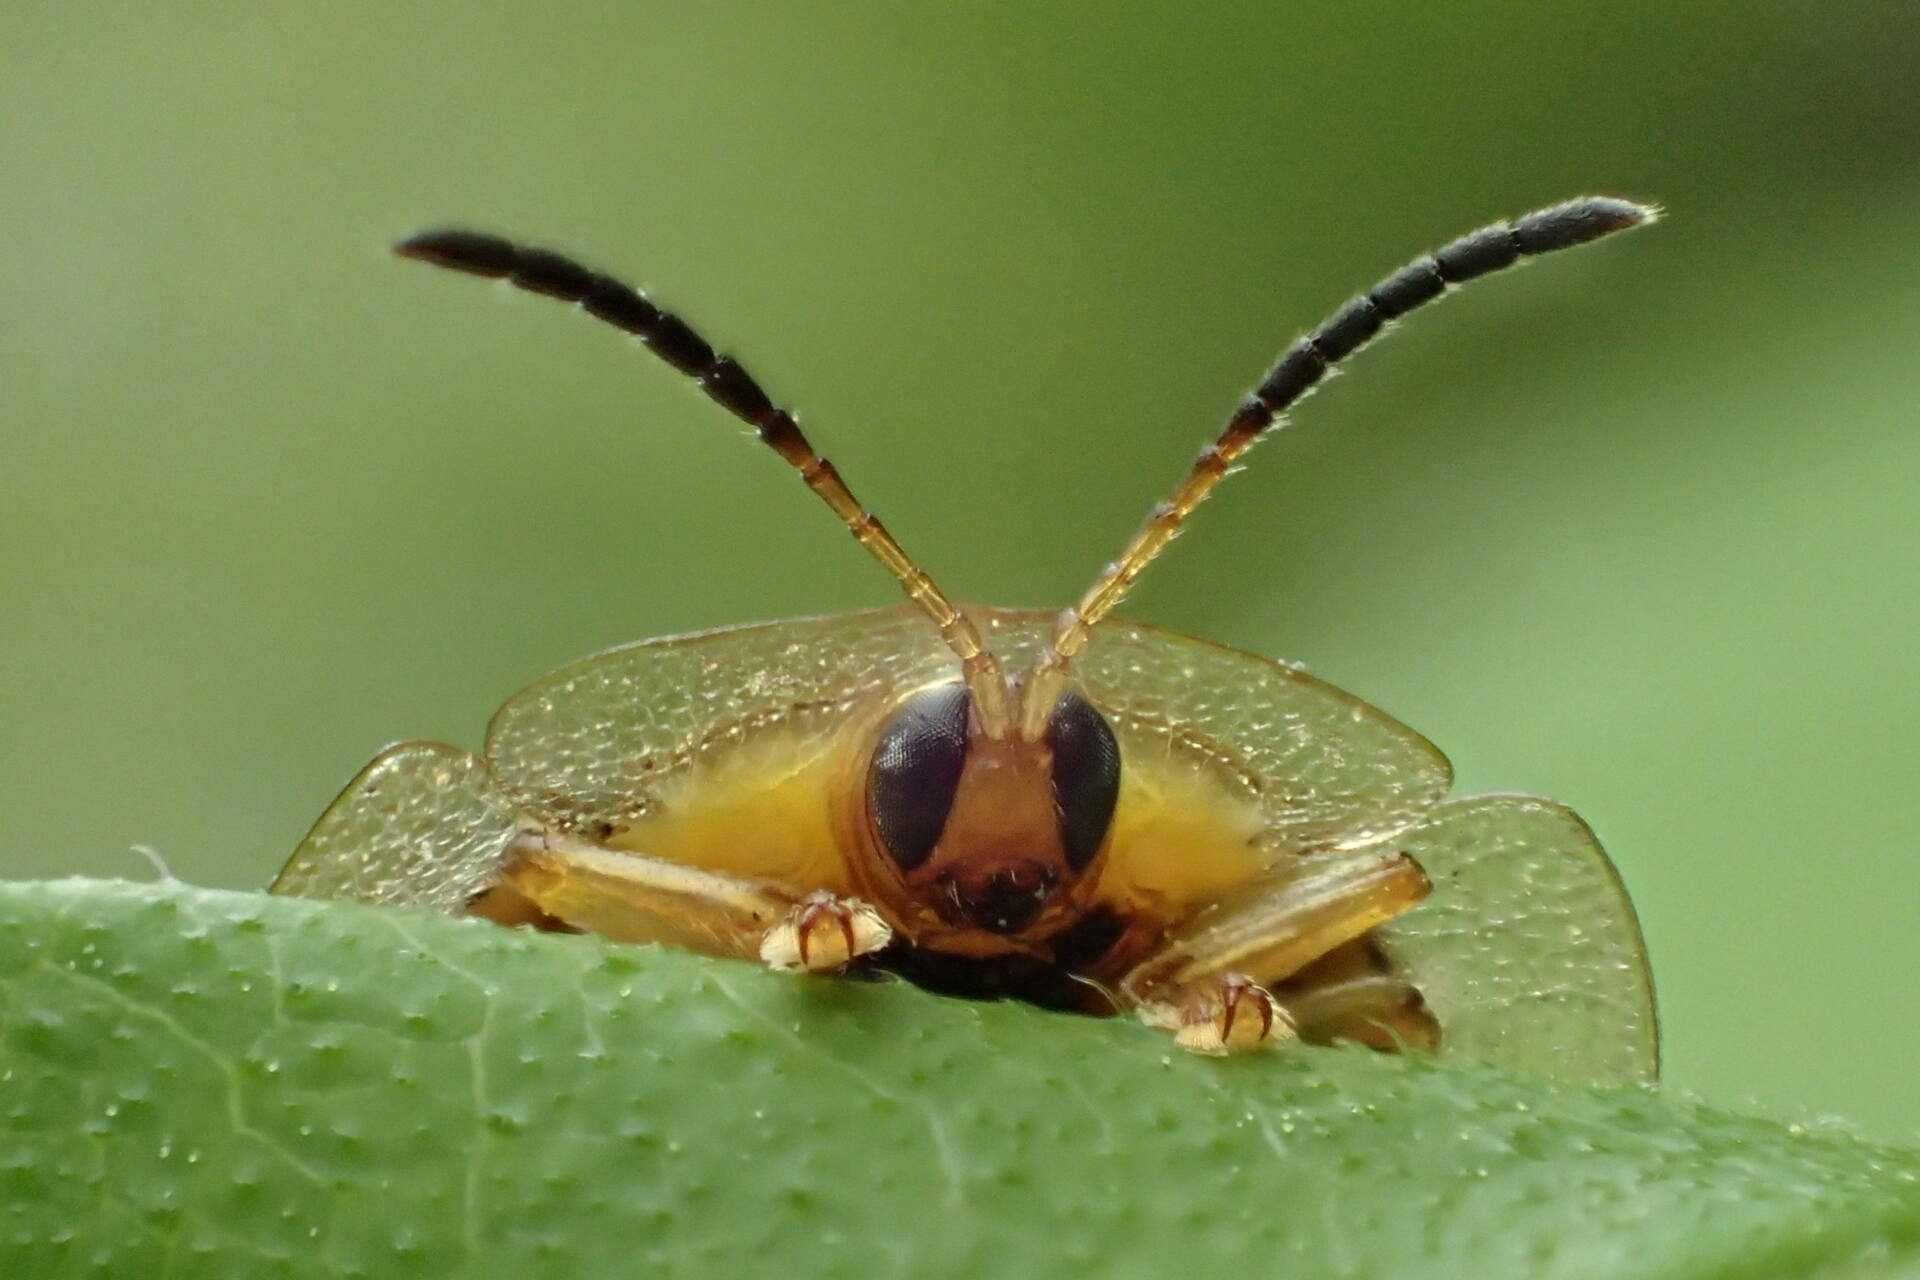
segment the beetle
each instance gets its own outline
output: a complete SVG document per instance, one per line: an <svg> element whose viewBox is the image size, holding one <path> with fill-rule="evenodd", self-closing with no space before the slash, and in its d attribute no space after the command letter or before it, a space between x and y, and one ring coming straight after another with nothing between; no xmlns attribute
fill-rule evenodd
<svg viewBox="0 0 1920 1280"><path fill-rule="evenodd" d="M398 255L556 297L631 335L756 431L896 579L909 599L895 608L738 627L617 647L536 680L493 715L483 756L436 742L404 742L380 753L325 811L272 886L280 894L406 904L637 943L669 943L788 970L898 975L937 991L1095 1014L1131 1013L1193 1051L1218 1054L1300 1039L1451 1052L1585 1082L1652 1080L1658 1069L1657 1025L1641 934L1623 885L1591 830L1565 806L1519 794L1447 799L1451 768L1441 751L1387 714L1295 667L1109 616L1133 582L1239 459L1340 363L1401 316L1480 275L1649 222L1657 211L1622 199L1586 196L1481 228L1405 265L1293 343L1078 603L1062 612L958 607L908 555L745 369L635 289L559 254L468 230L428 230L397 243Z"/></svg>

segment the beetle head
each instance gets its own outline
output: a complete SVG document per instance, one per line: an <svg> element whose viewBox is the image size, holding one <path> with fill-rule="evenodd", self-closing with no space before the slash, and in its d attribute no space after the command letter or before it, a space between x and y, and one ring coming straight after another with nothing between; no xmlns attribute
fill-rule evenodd
<svg viewBox="0 0 1920 1280"><path fill-rule="evenodd" d="M867 767L866 818L875 845L908 896L951 928L1014 937L1042 932L1064 914L1077 886L1103 847L1117 801L1120 773L1119 745L1102 715L1077 692L1062 693L1037 736L988 732L978 721L967 684L954 682L922 688L901 703L881 730Z"/></svg>

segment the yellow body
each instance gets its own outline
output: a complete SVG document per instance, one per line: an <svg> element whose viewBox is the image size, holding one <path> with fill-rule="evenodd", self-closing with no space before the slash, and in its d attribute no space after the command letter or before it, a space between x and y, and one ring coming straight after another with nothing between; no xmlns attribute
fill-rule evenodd
<svg viewBox="0 0 1920 1280"><path fill-rule="evenodd" d="M869 710L825 731L777 725L728 742L723 750L701 752L655 785L646 813L616 827L599 842L611 849L642 854L689 867L767 882L797 893L823 889L842 895L869 894L895 930L924 931L924 923L873 890L875 881L860 861L872 856L860 804L863 778L879 718ZM1258 807L1201 755L1149 756L1127 765L1109 839L1096 864L1089 898L1115 907L1146 939L1199 905L1220 898L1268 870L1271 857L1257 844L1264 825Z"/></svg>
<svg viewBox="0 0 1920 1280"><path fill-rule="evenodd" d="M803 734L780 730L763 733L724 753L708 755L660 785L656 803L644 815L618 827L604 842L610 848L640 853L684 865L796 887L853 892L846 835L834 812L835 786L845 769L846 735Z"/></svg>

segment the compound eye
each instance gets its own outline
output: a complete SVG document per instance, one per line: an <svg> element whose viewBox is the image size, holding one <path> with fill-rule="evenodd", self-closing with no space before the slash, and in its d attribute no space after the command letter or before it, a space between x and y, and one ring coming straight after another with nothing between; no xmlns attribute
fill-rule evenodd
<svg viewBox="0 0 1920 1280"><path fill-rule="evenodd" d="M1069 692L1060 697L1049 718L1046 733L1052 756L1052 781L1064 852L1071 869L1082 871L1098 852L1111 823L1119 792L1121 763L1118 742L1103 715L1077 693Z"/></svg>
<svg viewBox="0 0 1920 1280"><path fill-rule="evenodd" d="M934 849L951 810L966 757L970 700L966 687L958 682L929 688L911 696L883 730L873 755L868 778L868 805L872 821L887 852L903 870L911 871L926 861Z"/></svg>

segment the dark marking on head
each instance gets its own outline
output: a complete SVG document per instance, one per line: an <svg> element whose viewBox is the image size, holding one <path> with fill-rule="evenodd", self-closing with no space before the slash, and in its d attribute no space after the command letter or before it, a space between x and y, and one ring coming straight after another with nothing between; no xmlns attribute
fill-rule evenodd
<svg viewBox="0 0 1920 1280"><path fill-rule="evenodd" d="M908 698L882 732L873 754L868 775L868 809L884 850L903 871L912 871L931 856L952 808L967 753L970 697L965 685L956 682L925 689Z"/></svg>
<svg viewBox="0 0 1920 1280"><path fill-rule="evenodd" d="M1052 781L1059 818L1062 844L1069 866L1076 872L1084 870L1100 849L1112 821L1120 787L1121 763L1119 744L1103 715L1080 695L1069 691L1058 700L1048 721L1046 736L1052 755Z"/></svg>

